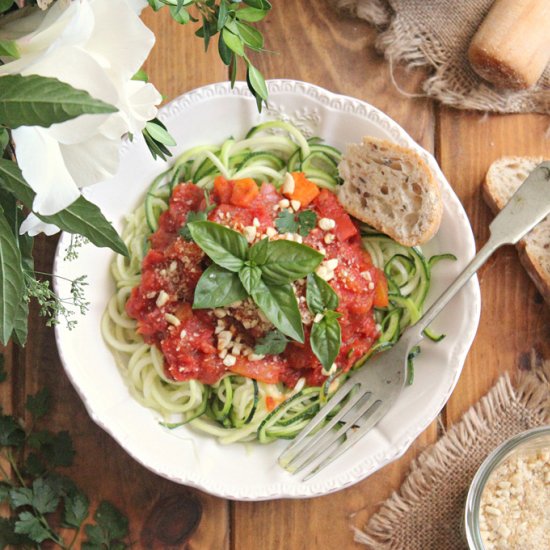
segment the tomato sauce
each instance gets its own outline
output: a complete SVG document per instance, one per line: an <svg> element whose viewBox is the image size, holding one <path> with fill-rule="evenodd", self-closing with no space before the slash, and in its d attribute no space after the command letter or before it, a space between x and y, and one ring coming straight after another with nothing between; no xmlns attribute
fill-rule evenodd
<svg viewBox="0 0 550 550"><path fill-rule="evenodd" d="M201 275L211 262L197 245L184 239L179 232L186 222L189 213L203 210L206 204L203 190L191 183L175 186L168 209L160 216L158 229L150 238L150 249L143 261L141 283L133 289L126 306L128 314L138 322L138 331L147 343L157 346L163 352L165 373L168 378L178 381L194 379L211 385L228 371L269 383L282 382L291 388L304 376L308 385L321 385L327 378L309 344L312 319L305 302L305 283L297 281L295 285L297 298L304 323L305 343L290 342L283 354L259 356L253 353L255 342L273 327L249 300L218 310L192 310L194 289ZM376 293L385 282L383 273L373 266L368 253L361 247L359 231L334 194L322 189L319 195L306 207L316 212L318 219L327 218L335 221L335 227L328 231L316 226L302 242L326 254L324 260L337 259L338 264L329 283L338 294L342 343L336 362L338 369L346 371L369 350L379 335L373 314L373 305ZM230 203L232 181L216 186L210 198L215 207L208 215L209 220L226 225L240 232L247 226L255 226L258 240L268 234L273 239L285 237L273 232L282 196L272 184L263 183L259 193L246 207ZM228 365L220 351L218 335L222 330L231 332L237 347L232 348L235 362Z"/></svg>

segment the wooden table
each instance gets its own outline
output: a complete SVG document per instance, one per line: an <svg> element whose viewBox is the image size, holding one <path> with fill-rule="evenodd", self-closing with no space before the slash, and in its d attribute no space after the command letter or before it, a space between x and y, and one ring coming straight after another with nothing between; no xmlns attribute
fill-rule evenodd
<svg viewBox="0 0 550 550"><path fill-rule="evenodd" d="M509 247L498 252L479 274L483 304L479 330L456 388L441 415L413 444L403 457L352 488L327 496L308 500L282 500L253 503L228 501L166 481L143 468L123 451L121 447L92 422L61 367L52 332L35 315L31 321L29 342L24 350L8 348L7 357L11 383L11 404L15 412L24 415L24 396L48 385L54 395L55 407L49 418L49 429L71 431L78 455L70 473L90 496L93 504L108 498L128 514L135 548L235 549L242 550L361 548L353 539L352 525L361 526L394 489L398 489L415 457L437 439L443 429L458 421L463 413L487 391L502 373L527 366L532 348L550 358L550 311L520 266L514 249ZM277 0L268 19L261 26L267 37L267 47L277 53L256 56L258 66L268 78L284 77L312 82L333 91L363 99L386 112L426 149L432 151L465 207L473 227L478 246L486 241L491 214L481 197L480 184L491 161L502 155L550 155L550 140L544 138L550 119L541 115L488 115L445 108L427 99L408 98L398 93L391 82L388 66L374 50L375 31L365 23L336 14L325 0L306 0L298 5L290 0ZM204 55L202 42L194 37L192 27L179 27L164 14L145 11L144 18L157 37L157 44L145 67L152 81L169 99L196 87L227 78L214 50ZM39 238L35 247L38 270L50 271L56 240ZM397 70L396 79L411 91L420 79L419 73ZM191 521L202 505L202 516L197 530L189 535ZM9 396L3 395L2 401L9 404Z"/></svg>

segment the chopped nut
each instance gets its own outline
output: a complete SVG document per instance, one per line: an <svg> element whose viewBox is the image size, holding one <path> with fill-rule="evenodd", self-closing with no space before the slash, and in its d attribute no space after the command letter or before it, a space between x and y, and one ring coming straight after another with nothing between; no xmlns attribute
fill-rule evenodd
<svg viewBox="0 0 550 550"><path fill-rule="evenodd" d="M230 343L232 339L232 334L230 331L224 330L218 334L217 348L220 350L227 348L229 348Z"/></svg>
<svg viewBox="0 0 550 550"><path fill-rule="evenodd" d="M339 262L338 259L334 258L329 260L328 260L325 262L326 266L329 270L335 270L338 265Z"/></svg>
<svg viewBox="0 0 550 550"><path fill-rule="evenodd" d="M257 228L260 227L260 222L258 218L256 217L254 217L253 222L253 226Z"/></svg>
<svg viewBox="0 0 550 550"><path fill-rule="evenodd" d="M161 307L165 305L169 300L169 294L163 290L161 290L158 295L156 301L156 306L160 308Z"/></svg>
<svg viewBox="0 0 550 550"><path fill-rule="evenodd" d="M221 308L215 308L213 311L215 316L219 319L226 317L227 313L227 311Z"/></svg>
<svg viewBox="0 0 550 550"><path fill-rule="evenodd" d="M292 175L292 174L287 172L284 177L283 183L281 188L281 192L284 194L291 194L294 192L295 188L295 181Z"/></svg>
<svg viewBox="0 0 550 550"><path fill-rule="evenodd" d="M243 233L248 243L252 243L256 237L257 230L255 226L245 226L243 229Z"/></svg>
<svg viewBox="0 0 550 550"><path fill-rule="evenodd" d="M263 359L266 356L262 354L251 353L248 357L250 361L255 361Z"/></svg>
<svg viewBox="0 0 550 550"><path fill-rule="evenodd" d="M168 313L164 315L165 320L169 323L177 327L178 326L182 323L181 322L175 315Z"/></svg>
<svg viewBox="0 0 550 550"><path fill-rule="evenodd" d="M225 357L223 360L223 364L227 367L231 367L235 365L236 363L236 357L233 355L229 354L225 356Z"/></svg>
<svg viewBox="0 0 550 550"><path fill-rule="evenodd" d="M287 199L283 199L279 201L279 207L282 208L289 208L290 204L290 201Z"/></svg>
<svg viewBox="0 0 550 550"><path fill-rule="evenodd" d="M313 321L315 323L319 323L323 318L324 317L323 314L319 313L317 313L314 318Z"/></svg>
<svg viewBox="0 0 550 550"><path fill-rule="evenodd" d="M268 227L266 230L266 235L270 238L275 236L276 234L277 236L277 230L273 227Z"/></svg>
<svg viewBox="0 0 550 550"><path fill-rule="evenodd" d="M335 239L335 235L330 233L327 233L324 237L323 241L324 239L325 244L331 244Z"/></svg>
<svg viewBox="0 0 550 550"><path fill-rule="evenodd" d="M301 206L301 202L297 200L291 200L290 203L291 207L296 211L300 210Z"/></svg>
<svg viewBox="0 0 550 550"><path fill-rule="evenodd" d="M328 231L334 228L336 224L334 219L328 218L321 218L318 222L318 227L324 231Z"/></svg>

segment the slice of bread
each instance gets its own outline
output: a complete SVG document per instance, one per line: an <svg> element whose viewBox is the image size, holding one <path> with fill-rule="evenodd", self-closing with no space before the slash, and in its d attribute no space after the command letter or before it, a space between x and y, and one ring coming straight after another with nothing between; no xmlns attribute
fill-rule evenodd
<svg viewBox="0 0 550 550"><path fill-rule="evenodd" d="M388 235L397 242L407 246L413 246L427 242L438 230L442 215L442 203L439 186L426 162L414 150L372 137L365 137L361 144L350 144L340 163L339 171L344 183L338 190L339 201L351 215Z"/></svg>
<svg viewBox="0 0 550 550"><path fill-rule="evenodd" d="M542 157L502 157L492 163L487 173L483 186L483 195L488 204L495 213L502 209L528 175L537 165L546 160ZM518 249L521 262L547 303L550 304L550 215L540 223L516 245Z"/></svg>

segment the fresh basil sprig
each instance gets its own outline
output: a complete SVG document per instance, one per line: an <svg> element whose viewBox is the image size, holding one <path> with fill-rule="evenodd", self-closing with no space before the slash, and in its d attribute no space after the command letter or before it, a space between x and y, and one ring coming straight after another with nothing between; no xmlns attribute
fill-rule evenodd
<svg viewBox="0 0 550 550"><path fill-rule="evenodd" d="M323 255L309 246L283 240L271 241L264 239L250 247L244 237L239 233L225 226L209 221L190 222L187 226L195 243L207 254L217 267L207 269L199 281L196 289L193 307L197 309L220 307L241 299L246 295L250 296L271 323L285 335L299 342L304 343L304 333L298 303L290 283L313 272L323 259ZM219 284L225 288L215 288Z"/></svg>
<svg viewBox="0 0 550 550"><path fill-rule="evenodd" d="M341 345L341 329L338 319L342 315L336 311L339 301L337 294L327 282L322 279L315 273L310 273L307 278L306 300L308 307L313 315L323 315L319 321L313 323L310 338L310 344L313 352L323 366L325 370L329 370L337 357L339 353Z"/></svg>
<svg viewBox="0 0 550 550"><path fill-rule="evenodd" d="M195 211L190 211L187 215L186 221L184 225L179 229L179 233L184 239L188 241L192 241L191 233L190 232L188 226L189 223L197 221L206 221L209 213L216 208L217 205L215 203L211 203L210 199L210 195L208 191L204 189L205 207L203 210Z"/></svg>

